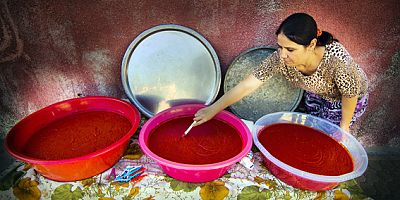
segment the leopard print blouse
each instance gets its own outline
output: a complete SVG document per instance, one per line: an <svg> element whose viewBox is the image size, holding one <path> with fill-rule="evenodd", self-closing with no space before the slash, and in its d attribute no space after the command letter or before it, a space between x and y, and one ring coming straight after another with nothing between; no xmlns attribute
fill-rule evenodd
<svg viewBox="0 0 400 200"><path fill-rule="evenodd" d="M277 51L273 53L266 59L253 71L253 75L260 80L264 82L277 73L283 75L292 85L317 94L327 100L334 102L341 101L341 97L353 97L357 95L360 98L366 94L368 89L368 80L365 74L358 64L355 63L343 45L338 42L334 42L327 45L321 62L316 71L310 75L304 75L294 67L286 66L280 59Z"/></svg>

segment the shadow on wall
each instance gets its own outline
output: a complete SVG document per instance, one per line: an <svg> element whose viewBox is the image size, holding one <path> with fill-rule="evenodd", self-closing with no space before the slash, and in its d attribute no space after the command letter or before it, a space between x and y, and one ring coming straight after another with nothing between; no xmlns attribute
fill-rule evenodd
<svg viewBox="0 0 400 200"><path fill-rule="evenodd" d="M0 1L0 20L1 32L0 39L1 37L0 44L0 64L8 61L12 61L21 55L23 51L23 44L20 38L19 37L18 31L11 17L7 4L5 0Z"/></svg>
<svg viewBox="0 0 400 200"><path fill-rule="evenodd" d="M10 62L21 56L23 51L23 45L22 41L19 36L17 28L14 23L10 14L6 0L1 0L0 3L0 56L0 64ZM1 114L0 119L1 131L0 129L1 139L8 132L17 121L13 116L12 111L6 107L3 106L3 103L0 103L0 112ZM2 87L6 87L4 83L0 83L0 89L1 93L3 100L5 93ZM3 140L1 140L1 157L4 162L9 161L3 157Z"/></svg>

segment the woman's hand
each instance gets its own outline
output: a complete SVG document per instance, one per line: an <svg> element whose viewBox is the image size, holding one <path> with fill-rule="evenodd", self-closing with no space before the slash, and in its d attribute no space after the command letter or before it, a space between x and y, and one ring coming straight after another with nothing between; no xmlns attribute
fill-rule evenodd
<svg viewBox="0 0 400 200"><path fill-rule="evenodd" d="M213 109L213 107L211 106L207 107L206 107L199 110L197 112L194 116L194 118L193 120L197 122L193 125L196 126L197 126L206 122L214 117L218 112L217 110Z"/></svg>

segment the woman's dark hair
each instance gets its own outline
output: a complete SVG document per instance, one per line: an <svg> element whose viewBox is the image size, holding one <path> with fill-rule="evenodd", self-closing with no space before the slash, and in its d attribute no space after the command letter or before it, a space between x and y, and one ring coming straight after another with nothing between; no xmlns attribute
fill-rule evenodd
<svg viewBox="0 0 400 200"><path fill-rule="evenodd" d="M305 13L296 13L291 15L284 20L276 31L276 35L282 33L288 38L292 41L298 44L306 46L309 45L312 39L317 38L317 42L317 46L324 46L338 40L333 37L329 32L323 31L321 35L317 37L317 26L316 22L313 17Z"/></svg>

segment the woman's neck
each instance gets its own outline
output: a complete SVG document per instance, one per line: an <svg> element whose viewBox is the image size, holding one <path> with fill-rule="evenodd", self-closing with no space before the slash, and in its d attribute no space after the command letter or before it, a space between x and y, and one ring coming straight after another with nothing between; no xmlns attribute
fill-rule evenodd
<svg viewBox="0 0 400 200"><path fill-rule="evenodd" d="M306 75L310 75L317 71L318 67L322 61L325 49L324 45L319 47L316 47L314 51L310 56L307 63L305 63L299 71Z"/></svg>

